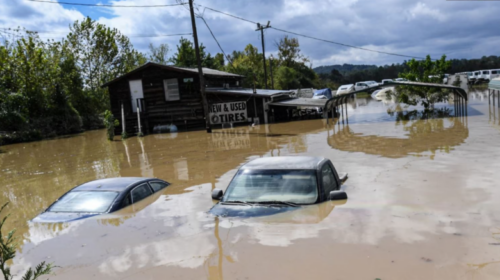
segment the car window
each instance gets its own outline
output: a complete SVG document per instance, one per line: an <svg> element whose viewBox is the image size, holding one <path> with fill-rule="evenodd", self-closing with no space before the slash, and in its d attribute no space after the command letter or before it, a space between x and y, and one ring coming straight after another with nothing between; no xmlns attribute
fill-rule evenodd
<svg viewBox="0 0 500 280"><path fill-rule="evenodd" d="M153 182L149 182L149 183L152 188L154 192L156 192L166 187L167 185L168 187L168 184L163 182L155 181Z"/></svg>
<svg viewBox="0 0 500 280"><path fill-rule="evenodd" d="M124 207L128 206L132 204L131 197L130 193L123 201L122 203L122 207Z"/></svg>
<svg viewBox="0 0 500 280"><path fill-rule="evenodd" d="M324 188L325 196L328 197L330 192L336 190L337 188L337 183L334 176L333 171L331 167L327 162L322 168L321 172L322 176L323 188Z"/></svg>
<svg viewBox="0 0 500 280"><path fill-rule="evenodd" d="M135 203L143 199L152 194L152 192L148 184L143 184L139 186L132 190L131 194L132 198L132 203Z"/></svg>
<svg viewBox="0 0 500 280"><path fill-rule="evenodd" d="M244 201L255 202L276 201L291 202L301 204L311 204L316 202L318 197L318 188L316 170L240 170L236 175L229 185L225 195L223 201Z"/></svg>
<svg viewBox="0 0 500 280"><path fill-rule="evenodd" d="M102 213L107 211L117 196L119 192L105 191L74 191L68 193L61 198L50 207L49 212L83 212Z"/></svg>

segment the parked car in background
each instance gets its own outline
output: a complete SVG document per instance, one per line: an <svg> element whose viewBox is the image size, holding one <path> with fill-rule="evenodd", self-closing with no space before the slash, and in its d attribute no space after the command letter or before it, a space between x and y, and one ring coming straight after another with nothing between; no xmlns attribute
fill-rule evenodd
<svg viewBox="0 0 500 280"><path fill-rule="evenodd" d="M395 81L398 82L402 82L409 81L407 79L403 78L396 78Z"/></svg>
<svg viewBox="0 0 500 280"><path fill-rule="evenodd" d="M39 215L33 219L33 222L53 223L62 222L69 222L107 213L111 213L135 203L165 188L170 185L168 182L154 178L128 177L118 177L91 181L78 186L72 189L62 196Z"/></svg>
<svg viewBox="0 0 500 280"><path fill-rule="evenodd" d="M490 81L499 77L500 77L500 69L495 69L497 70L491 70L490 79Z"/></svg>
<svg viewBox="0 0 500 280"><path fill-rule="evenodd" d="M473 73L473 80L474 82L478 82L482 80L480 80L481 72L482 71L476 71L474 72Z"/></svg>
<svg viewBox="0 0 500 280"><path fill-rule="evenodd" d="M373 81L366 81L364 82L359 82L355 84L355 91L359 91L362 90L367 89L367 90L373 87L379 86L377 85L379 84Z"/></svg>
<svg viewBox="0 0 500 280"><path fill-rule="evenodd" d="M341 186L347 179L347 174L339 176L331 161L322 157L294 156L286 157L267 157L256 159L242 166L231 181L225 193L219 189L213 189L212 198L219 201L210 211L213 215L226 217L230 216L247 217L269 215L294 210L298 207L316 204L331 200L342 200L347 199L347 194L341 190Z"/></svg>
<svg viewBox="0 0 500 280"><path fill-rule="evenodd" d="M383 79L380 84L381 85L387 84L395 81L392 79Z"/></svg>
<svg viewBox="0 0 500 280"><path fill-rule="evenodd" d="M443 80L443 84L447 84L449 80L450 74L444 74Z"/></svg>
<svg viewBox="0 0 500 280"><path fill-rule="evenodd" d="M349 93L354 91L354 84L349 84L347 85L341 85L338 89L336 93L336 95L340 95Z"/></svg>

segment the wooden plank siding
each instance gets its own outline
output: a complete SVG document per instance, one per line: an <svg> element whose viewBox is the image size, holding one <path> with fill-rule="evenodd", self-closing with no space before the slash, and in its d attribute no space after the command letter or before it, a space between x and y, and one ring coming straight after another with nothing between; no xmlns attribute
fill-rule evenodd
<svg viewBox="0 0 500 280"><path fill-rule="evenodd" d="M175 124L179 131L185 131L201 129L205 129L205 123L202 102L199 87L198 73L191 73L171 71L157 67L151 66L108 85L112 112L115 117L121 121L121 105L123 102L126 120L126 129L130 136L137 133L137 113L132 112L132 102L129 84L130 80L142 80L145 110L141 114L141 121L144 133L151 133L156 125L162 125ZM176 101L166 101L163 80L177 78L179 89L180 100ZM241 84L241 78L233 78L205 77L208 85L222 87L225 82L235 86L237 82ZM119 134L123 133L121 125L115 129L115 133ZM192 82L184 81L191 78Z"/></svg>

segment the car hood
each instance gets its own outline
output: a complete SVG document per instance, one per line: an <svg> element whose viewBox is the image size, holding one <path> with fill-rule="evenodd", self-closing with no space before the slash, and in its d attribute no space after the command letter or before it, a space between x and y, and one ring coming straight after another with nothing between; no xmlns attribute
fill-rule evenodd
<svg viewBox="0 0 500 280"><path fill-rule="evenodd" d="M99 215L101 214L96 213L81 213L61 212L44 212L39 215L32 220L32 222L39 223L50 223L69 222L87 218Z"/></svg>
<svg viewBox="0 0 500 280"><path fill-rule="evenodd" d="M218 203L211 208L209 212L210 213L216 216L225 217L240 217L244 218L265 216L272 215L285 212L291 211L301 208L299 207L284 206L254 205L225 205Z"/></svg>

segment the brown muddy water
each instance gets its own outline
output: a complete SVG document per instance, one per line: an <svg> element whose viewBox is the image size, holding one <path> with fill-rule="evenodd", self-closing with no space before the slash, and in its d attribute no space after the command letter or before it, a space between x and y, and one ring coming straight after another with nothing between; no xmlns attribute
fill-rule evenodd
<svg viewBox="0 0 500 280"><path fill-rule="evenodd" d="M500 112L497 106L489 105L487 95L479 92L470 94L468 117L457 118L446 116L428 120L388 102L369 99L357 99L348 106L349 123L329 125L322 119L214 131L210 134L199 132L154 135L122 141L106 142L105 131L93 131L66 138L0 147L0 202L11 201L8 211L13 213L6 227L18 229L19 243L17 256L12 265L16 274L42 261L51 262L58 266L49 279L391 279L500 279ZM209 196L214 187L224 189L240 165L255 158L281 155L312 155L330 158L339 172L349 172L346 188L349 198L346 202L329 202L267 217L242 219L216 218L207 213L214 203ZM73 186L90 180L117 176L136 176L157 177L173 183L163 192L113 214L64 224L31 224L30 220Z"/></svg>

